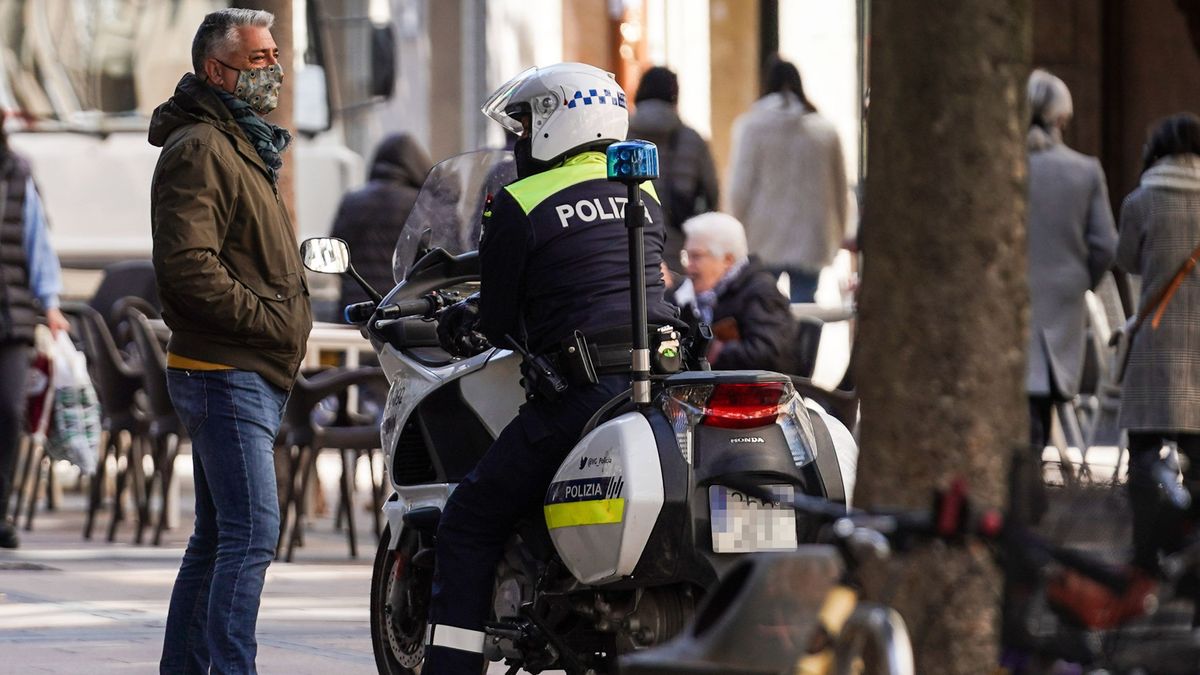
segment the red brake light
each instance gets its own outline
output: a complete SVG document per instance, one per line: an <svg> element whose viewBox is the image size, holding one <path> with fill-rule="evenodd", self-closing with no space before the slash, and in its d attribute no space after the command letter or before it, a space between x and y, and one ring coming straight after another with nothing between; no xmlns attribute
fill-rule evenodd
<svg viewBox="0 0 1200 675"><path fill-rule="evenodd" d="M764 383L723 383L715 385L706 406L701 424L720 428L739 429L753 428L772 423L781 412L780 408L789 392L789 385L781 382L768 382Z"/></svg>

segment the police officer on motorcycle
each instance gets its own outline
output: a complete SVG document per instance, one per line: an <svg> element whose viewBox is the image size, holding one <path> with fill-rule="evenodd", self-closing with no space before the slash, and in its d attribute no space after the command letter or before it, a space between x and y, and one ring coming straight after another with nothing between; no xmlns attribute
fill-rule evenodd
<svg viewBox="0 0 1200 675"><path fill-rule="evenodd" d="M539 510L552 477L594 413L629 387L630 353L630 266L623 218L627 188L606 178L605 147L627 137L628 117L625 94L610 73L585 64L565 63L527 70L495 91L482 111L519 137L514 148L518 179L496 194L485 210L480 248L481 294L446 309L439 318L439 337L444 347L458 355L474 354L489 343L525 354L524 381L528 400L471 472L449 496L437 530L436 557L424 675L482 672L485 623L490 614L496 565L518 519ZM645 267L649 323L679 325L676 310L665 302L660 266L664 237L662 212L652 189L646 186L644 200L647 214Z"/></svg>

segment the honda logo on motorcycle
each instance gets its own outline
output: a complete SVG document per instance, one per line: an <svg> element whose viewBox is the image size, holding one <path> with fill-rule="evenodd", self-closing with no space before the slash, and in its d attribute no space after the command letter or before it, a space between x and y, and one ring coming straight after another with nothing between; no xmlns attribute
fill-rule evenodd
<svg viewBox="0 0 1200 675"><path fill-rule="evenodd" d="M755 443L753 444L765 443L765 439L761 437L753 436L755 437L746 436L748 437L735 437L730 439L730 443Z"/></svg>

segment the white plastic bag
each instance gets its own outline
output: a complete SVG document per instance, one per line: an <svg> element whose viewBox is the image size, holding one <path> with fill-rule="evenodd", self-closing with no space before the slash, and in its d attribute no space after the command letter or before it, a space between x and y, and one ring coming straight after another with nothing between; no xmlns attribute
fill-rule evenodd
<svg viewBox="0 0 1200 675"><path fill-rule="evenodd" d="M55 385L53 412L46 445L46 454L55 459L64 459L78 466L85 475L91 475L96 469L101 426L100 409L95 391L90 379L84 354L78 351L65 331L59 331L54 341L53 380Z"/></svg>

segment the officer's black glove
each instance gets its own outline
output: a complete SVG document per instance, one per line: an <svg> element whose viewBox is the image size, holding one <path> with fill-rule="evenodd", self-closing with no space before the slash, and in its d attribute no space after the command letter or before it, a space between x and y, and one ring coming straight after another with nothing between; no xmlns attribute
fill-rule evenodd
<svg viewBox="0 0 1200 675"><path fill-rule="evenodd" d="M439 313L437 333L440 345L453 356L466 357L472 356L490 348L490 344L486 338L476 330L479 319L479 296L474 294L463 300L446 308Z"/></svg>

